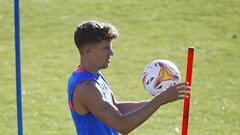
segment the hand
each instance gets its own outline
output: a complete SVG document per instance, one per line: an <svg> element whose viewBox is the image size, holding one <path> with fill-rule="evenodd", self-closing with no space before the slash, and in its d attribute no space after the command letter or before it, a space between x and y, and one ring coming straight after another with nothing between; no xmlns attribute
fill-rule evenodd
<svg viewBox="0 0 240 135"><path fill-rule="evenodd" d="M176 85L171 86L163 92L160 94L159 95L159 96L163 96L162 97L165 102L163 103L168 103L178 100L188 98L187 94L191 93L190 92L190 91L186 91L188 92L184 91L188 89L189 90L192 88L190 86L186 86L187 83L185 82L181 82L183 83L174 84Z"/></svg>

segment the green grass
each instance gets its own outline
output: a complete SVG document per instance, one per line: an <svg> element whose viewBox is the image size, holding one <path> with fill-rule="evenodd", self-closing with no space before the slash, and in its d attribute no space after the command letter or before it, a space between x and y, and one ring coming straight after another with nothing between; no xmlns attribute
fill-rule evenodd
<svg viewBox="0 0 240 135"><path fill-rule="evenodd" d="M76 25L83 21L91 19L110 22L117 26L120 32L120 37L114 43L114 55L113 60L109 68L103 72L113 92L118 100L131 100L135 101L152 98L144 90L141 81L141 74L146 65L152 60L162 58L172 60L179 68L182 75L182 80L185 80L185 71L187 51L187 47L192 46L196 48L193 74L193 81L189 125L189 135L238 135L240 131L240 107L239 98L240 54L240 0L209 0L194 1L186 0L176 1L150 0L146 1L134 0L129 1L97 0L44 0L40 1L35 0L21 1L21 33L22 79L24 135L71 135L75 133L75 128L73 124L67 103L66 88L68 76L79 63L79 56L73 42L73 32ZM13 18L13 1L0 0L0 125L0 135L13 135L17 133L16 116L14 47ZM131 133L131 135L178 135L177 128L181 131L182 111L183 102L179 101L162 107L146 122Z"/></svg>

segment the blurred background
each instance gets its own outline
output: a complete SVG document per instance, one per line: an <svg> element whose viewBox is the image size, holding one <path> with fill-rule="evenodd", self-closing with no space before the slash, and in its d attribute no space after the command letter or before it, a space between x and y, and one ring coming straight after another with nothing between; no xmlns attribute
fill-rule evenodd
<svg viewBox="0 0 240 135"><path fill-rule="evenodd" d="M195 47L195 58L193 70L193 79L189 123L189 135L239 135L240 131L240 84L240 60L240 0L183 0L179 1L171 0L126 0L120 1L108 0L23 0L20 1L21 41L22 85L24 135L75 135L75 129L67 102L67 96L66 89L69 76L79 63L79 55L73 41L73 32L78 24L87 20L96 20L111 23L117 27L120 33L119 38L113 42L114 55L109 68L102 71L112 90L118 100L138 101L152 98L143 88L141 77L144 68L151 61L157 59L167 59L175 63L180 70L184 82L188 47ZM13 135L17 134L15 78L13 1L0 0L0 135ZM181 134L183 100L163 106L149 119L142 125L133 131L130 135L177 135Z"/></svg>

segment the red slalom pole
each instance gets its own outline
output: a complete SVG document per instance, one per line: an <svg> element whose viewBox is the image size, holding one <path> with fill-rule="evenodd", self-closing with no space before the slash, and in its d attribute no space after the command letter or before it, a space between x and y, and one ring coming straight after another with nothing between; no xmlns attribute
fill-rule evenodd
<svg viewBox="0 0 240 135"><path fill-rule="evenodd" d="M182 135L187 135L188 131L188 122L189 114L190 98L190 94L187 94L188 98L184 99L183 115L182 126ZM186 82L188 82L187 86L191 86L192 82L192 71L193 63L194 53L194 49L195 48L191 47L189 48L188 49L188 57L187 62L186 77ZM189 91L191 90L187 90L185 91Z"/></svg>

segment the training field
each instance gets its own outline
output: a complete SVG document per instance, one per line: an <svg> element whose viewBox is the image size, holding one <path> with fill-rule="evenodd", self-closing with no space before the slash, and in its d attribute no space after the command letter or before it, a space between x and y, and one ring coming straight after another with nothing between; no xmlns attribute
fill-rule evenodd
<svg viewBox="0 0 240 135"><path fill-rule="evenodd" d="M179 68L184 82L185 78L187 48L191 46L196 47L193 71L193 80L191 98L189 125L189 135L240 135L240 129L240 51L240 0L129 0L121 1L107 0L21 0L21 47L22 81L23 117L24 135L75 135L75 129L68 106L66 90L68 78L79 62L79 56L73 41L73 34L76 25L83 21L94 19L111 23L117 26L120 33L119 38L113 42L114 55L109 68L102 71L117 99L137 101L152 98L144 89L141 80L142 71L149 62L155 59L167 59L173 61ZM13 1L5 0L0 0L0 135L17 135L15 77ZM133 131L130 135L180 135L181 131L183 100L160 107L155 114L142 125Z"/></svg>

